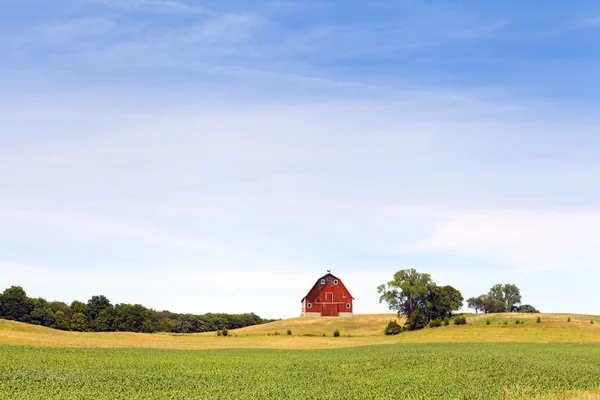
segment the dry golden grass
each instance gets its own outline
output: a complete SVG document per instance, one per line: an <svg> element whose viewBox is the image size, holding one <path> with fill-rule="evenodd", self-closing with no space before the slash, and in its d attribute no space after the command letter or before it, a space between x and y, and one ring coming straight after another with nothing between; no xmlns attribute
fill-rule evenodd
<svg viewBox="0 0 600 400"><path fill-rule="evenodd" d="M600 389L591 389L593 390L577 391L566 391L563 395L563 393L555 395L549 396L539 397L540 399L549 400L600 400Z"/></svg>
<svg viewBox="0 0 600 400"><path fill-rule="evenodd" d="M371 315L356 315L352 318L296 318L230 331L230 337L217 337L215 333L183 335L159 333L147 334L122 332L96 333L67 332L0 319L0 344L63 347L198 349L241 348L319 349L400 343L467 342L573 343L600 343L600 318L592 316L557 314L503 314L468 316L468 324L463 326L450 325L446 327L428 328L391 337L383 335L383 330L388 321L396 316L392 314L375 314ZM341 337L334 338L332 334L335 329L340 329ZM515 325L515 319L524 320L525 324ZM542 323L535 323L538 315L542 318ZM484 324L488 318L491 325ZM289 328L293 335L286 334ZM591 324L589 319L594 319L595 323ZM570 316L572 322L566 322Z"/></svg>

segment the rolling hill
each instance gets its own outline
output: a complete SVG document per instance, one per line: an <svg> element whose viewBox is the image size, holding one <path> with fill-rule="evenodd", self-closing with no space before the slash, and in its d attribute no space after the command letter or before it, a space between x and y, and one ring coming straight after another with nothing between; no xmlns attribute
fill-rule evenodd
<svg viewBox="0 0 600 400"><path fill-rule="evenodd" d="M392 314L374 314L356 315L352 318L294 318L230 331L229 337L217 337L214 332L198 334L167 334L163 333L149 334L122 332L68 332L6 320L0 320L0 344L63 347L201 349L236 348L286 348L290 349L331 348L400 343L470 342L543 343L600 343L600 316L565 314L512 314L467 315L468 324L463 326L448 326L403 333L396 336L384 336L383 330L388 321L397 317ZM335 329L340 329L341 337L334 338L332 334ZM292 330L292 335L287 335L287 329ZM541 323L535 322L539 315ZM515 324L516 320L524 323Z"/></svg>

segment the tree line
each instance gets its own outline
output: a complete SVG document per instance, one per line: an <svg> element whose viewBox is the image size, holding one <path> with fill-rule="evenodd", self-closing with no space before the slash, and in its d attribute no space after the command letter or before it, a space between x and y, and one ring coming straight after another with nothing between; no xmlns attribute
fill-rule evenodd
<svg viewBox="0 0 600 400"><path fill-rule="evenodd" d="M487 294L483 294L477 297L474 297L467 299L468 307L474 309L477 313L480 311L486 313L513 312L540 313L539 311L529 304L521 304L521 294L519 288L513 284L497 284L492 287Z"/></svg>
<svg viewBox="0 0 600 400"><path fill-rule="evenodd" d="M386 284L380 285L377 289L380 296L379 303L386 302L390 310L396 311L399 317L406 316L407 320L401 330L412 330L424 328L428 325L432 327L441 325L443 320L444 325L448 325L449 319L455 317L454 313L462 308L464 299L460 291L451 286L438 286L427 273L420 273L413 269L405 269L395 273L393 279ZM488 294L478 296L467 300L468 307L473 309L477 312L481 311L485 313L510 312L522 312L535 313L540 312L529 304L521 305L521 292L515 284L497 284L491 288ZM398 333L400 327L388 325L388 329L394 330ZM454 320L458 325L466 322L463 316L460 320Z"/></svg>
<svg viewBox="0 0 600 400"><path fill-rule="evenodd" d="M87 331L104 332L121 331L150 333L157 332L189 333L206 332L228 329L233 329L274 321L261 318L253 313L237 314L209 313L201 315L175 313L168 311L158 311L147 308L139 304L129 304L123 303L112 305L108 298L103 295L92 296L86 303L76 300L69 305L63 302L55 301L49 302L42 298L29 298L23 288L18 286L12 286L0 294L0 318L35 324L57 329L72 331Z"/></svg>

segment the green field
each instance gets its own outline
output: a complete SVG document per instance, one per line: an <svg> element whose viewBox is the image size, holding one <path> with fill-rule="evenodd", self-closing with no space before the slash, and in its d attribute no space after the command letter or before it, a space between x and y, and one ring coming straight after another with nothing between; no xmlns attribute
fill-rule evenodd
<svg viewBox="0 0 600 400"><path fill-rule="evenodd" d="M366 399L463 399L502 399L505 391L508 399L564 399L582 399L600 399L600 321L597 316L566 314L501 314L469 316L467 325L423 329L394 336L383 336L382 329L393 315L358 315L351 319L296 318L230 331L229 337L219 337L214 333L181 335L173 334L67 332L0 319L0 399ZM340 329L341 337L332 337L333 329Z"/></svg>
<svg viewBox="0 0 600 400"><path fill-rule="evenodd" d="M455 343L451 344L432 343L428 344L402 344L320 350L241 349L195 351L143 349L78 349L0 345L0 399L212 399L386 399L417 399L424 395L426 399L461 399L465 393L468 399L502 399L505 389L510 399L535 398L538 393L543 397L560 393L564 390L580 392L600 385L600 345Z"/></svg>

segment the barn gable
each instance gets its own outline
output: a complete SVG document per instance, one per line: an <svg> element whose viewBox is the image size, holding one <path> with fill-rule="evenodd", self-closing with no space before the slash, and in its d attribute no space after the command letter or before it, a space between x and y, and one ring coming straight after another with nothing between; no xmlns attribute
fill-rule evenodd
<svg viewBox="0 0 600 400"><path fill-rule="evenodd" d="M301 300L302 308L301 306L302 316L332 316L336 317L341 316L353 316L353 301L354 299L346 287L340 279L329 273L318 279L306 296Z"/></svg>

